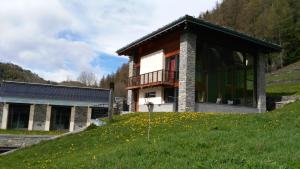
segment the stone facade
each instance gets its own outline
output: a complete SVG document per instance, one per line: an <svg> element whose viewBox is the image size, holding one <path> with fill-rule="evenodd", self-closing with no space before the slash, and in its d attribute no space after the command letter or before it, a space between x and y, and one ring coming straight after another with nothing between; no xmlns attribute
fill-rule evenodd
<svg viewBox="0 0 300 169"><path fill-rule="evenodd" d="M2 103L0 103L0 127L2 126L2 122L3 108L4 104Z"/></svg>
<svg viewBox="0 0 300 169"><path fill-rule="evenodd" d="M0 128L2 124L2 120L3 108L4 104L2 103L0 103Z"/></svg>
<svg viewBox="0 0 300 169"><path fill-rule="evenodd" d="M135 107L133 95L133 91L132 90L128 90L127 97L127 103L129 107L129 111L131 112L135 111ZM134 61L132 56L130 56L129 59L129 77L133 77L134 65Z"/></svg>
<svg viewBox="0 0 300 169"><path fill-rule="evenodd" d="M258 111L258 109L256 108L241 106L231 105L220 104L208 103L196 103L196 112L214 112L231 113L257 113Z"/></svg>
<svg viewBox="0 0 300 169"><path fill-rule="evenodd" d="M180 57L179 68L179 83L178 104L178 111L181 112L191 112L195 111L195 74L196 68L195 70L196 58L196 44L197 36L194 34L190 32L185 32L181 34L180 41L180 54L179 59Z"/></svg>
<svg viewBox="0 0 300 169"><path fill-rule="evenodd" d="M33 121L33 130L45 130L46 114L47 105L35 105L35 109Z"/></svg>
<svg viewBox="0 0 300 169"><path fill-rule="evenodd" d="M265 58L261 53L257 58L257 107L260 113L266 112L266 90L265 73Z"/></svg>
<svg viewBox="0 0 300 169"><path fill-rule="evenodd" d="M74 128L75 131L83 128L86 127L87 123L87 117L88 107L76 107L75 109L75 113Z"/></svg>

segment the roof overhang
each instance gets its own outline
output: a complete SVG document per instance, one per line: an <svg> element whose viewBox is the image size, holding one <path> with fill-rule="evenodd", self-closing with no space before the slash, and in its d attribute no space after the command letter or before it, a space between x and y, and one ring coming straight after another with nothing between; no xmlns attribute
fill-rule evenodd
<svg viewBox="0 0 300 169"><path fill-rule="evenodd" d="M3 81L0 85L0 102L28 103L37 104L65 105L82 106L91 106L101 104L108 104L109 100L109 96L110 90L106 89L94 88L70 86L53 85L47 84L31 83L23 82Z"/></svg>
<svg viewBox="0 0 300 169"><path fill-rule="evenodd" d="M184 29L188 26L192 26L190 25L196 26L196 29L200 29L203 28L218 32L223 34L228 35L253 44L263 49L263 51L274 52L278 52L282 49L279 45L260 39L254 37L244 33L238 32L232 29L218 25L199 19L187 15L185 16L180 18L167 25L135 41L116 51L119 55L129 55L128 51L138 46L143 44L148 41L158 37L167 32L169 32L176 29Z"/></svg>
<svg viewBox="0 0 300 169"><path fill-rule="evenodd" d="M29 104L38 104L47 105L66 106L71 106L88 107L108 107L109 103L107 102L91 102L77 101L61 100L43 99L30 98L22 97L0 97L0 102L3 103L10 103Z"/></svg>

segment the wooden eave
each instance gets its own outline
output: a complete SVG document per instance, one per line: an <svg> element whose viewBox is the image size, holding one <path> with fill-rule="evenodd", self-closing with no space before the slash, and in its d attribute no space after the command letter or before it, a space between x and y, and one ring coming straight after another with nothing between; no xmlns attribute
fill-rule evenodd
<svg viewBox="0 0 300 169"><path fill-rule="evenodd" d="M262 51L271 52L277 52L281 51L281 46L278 45L264 40L259 39L244 33L238 32L232 29L218 25L210 23L209 22L186 15L186 16L182 17L163 27L137 40L133 42L118 50L117 53L120 55L128 55L128 56L132 54L132 49L133 49L145 43L150 40L152 40L159 37L168 32L170 32L176 29L185 30L183 29L188 29L189 26L196 26L196 30L205 28L216 32L228 35L247 42L259 47Z"/></svg>

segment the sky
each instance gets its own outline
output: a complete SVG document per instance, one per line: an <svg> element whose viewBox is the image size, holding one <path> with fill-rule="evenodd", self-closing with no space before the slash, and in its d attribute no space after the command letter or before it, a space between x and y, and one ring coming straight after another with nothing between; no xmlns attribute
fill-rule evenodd
<svg viewBox="0 0 300 169"><path fill-rule="evenodd" d="M66 80L76 80L78 75L83 71L94 72L98 78L113 72L120 66L128 61L127 57L123 56L119 56L114 52L129 43L171 22L186 14L193 16L198 17L201 12L212 9L215 5L217 0L124 0L8 0L0 0L0 62L13 63L30 70L47 80L59 82Z"/></svg>

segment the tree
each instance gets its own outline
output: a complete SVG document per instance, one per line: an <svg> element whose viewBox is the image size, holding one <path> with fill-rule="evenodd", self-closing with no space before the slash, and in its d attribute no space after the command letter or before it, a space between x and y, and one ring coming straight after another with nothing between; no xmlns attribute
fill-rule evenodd
<svg viewBox="0 0 300 169"><path fill-rule="evenodd" d="M127 94L126 89L127 82L128 78L128 64L124 64L119 68L117 69L116 73L113 73L103 77L100 79L99 86L102 88L109 88L109 86L110 82L114 82L115 86L115 96L120 97L126 97Z"/></svg>
<svg viewBox="0 0 300 169"><path fill-rule="evenodd" d="M84 71L82 72L81 72L77 79L80 82L86 85L87 86L94 86L96 85L97 87L97 79L95 73L91 72L88 72Z"/></svg>
<svg viewBox="0 0 300 169"><path fill-rule="evenodd" d="M210 22L232 28L238 31L244 32L256 37L279 44L284 48L282 53L273 54L270 58L271 62L276 68L282 65L286 65L294 62L300 59L300 1L298 0L223 0L222 3L216 5L214 9L199 15L199 17Z"/></svg>

